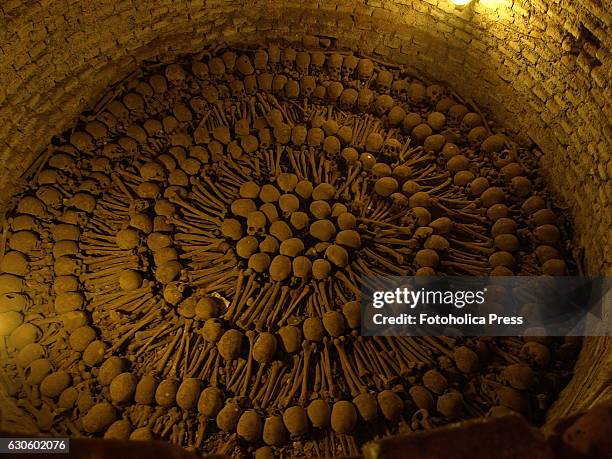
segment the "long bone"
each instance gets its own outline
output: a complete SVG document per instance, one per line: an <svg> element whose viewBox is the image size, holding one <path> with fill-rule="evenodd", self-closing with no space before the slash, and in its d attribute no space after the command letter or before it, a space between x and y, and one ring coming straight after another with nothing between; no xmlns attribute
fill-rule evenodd
<svg viewBox="0 0 612 459"><path fill-rule="evenodd" d="M346 353L344 337L332 339L332 341L339 357L345 379L349 387L350 392L353 397L357 396L361 392L365 391L365 387L357 375Z"/></svg>
<svg viewBox="0 0 612 459"><path fill-rule="evenodd" d="M262 409L266 409L270 403L272 396L281 382L283 377L286 370L285 366L279 361L274 361L271 365L271 369L265 391L262 395L261 400L259 404ZM297 359L295 356L293 360Z"/></svg>
<svg viewBox="0 0 612 459"><path fill-rule="evenodd" d="M173 194L169 199L173 204L176 204L182 207L184 212L185 211L193 216L198 217L202 219L210 222L216 225L220 225L221 221L219 219L208 214L204 211L197 208L181 198L177 194Z"/></svg>
<svg viewBox="0 0 612 459"><path fill-rule="evenodd" d="M174 356L173 360L169 374L172 377L177 377L178 375L179 364L180 364L183 354L187 347L187 343L190 337L189 332L191 327L193 323L193 319L185 319L184 324L183 330L178 350Z"/></svg>
<svg viewBox="0 0 612 459"><path fill-rule="evenodd" d="M267 317L265 324L268 330L274 329L274 328L278 322L277 318L280 313L285 310L284 306L288 296L289 296L291 291L290 287L286 286L281 286L281 297L276 305L270 304L273 310L270 314L265 314L262 316ZM258 325L262 322L261 320L256 324Z"/></svg>
<svg viewBox="0 0 612 459"><path fill-rule="evenodd" d="M303 370L306 356L306 352L303 354L293 356L292 369L286 381L282 388L278 398L273 405L278 408L285 408L289 406L293 397L301 385L301 370Z"/></svg>
<svg viewBox="0 0 612 459"><path fill-rule="evenodd" d="M120 339L115 342L112 347L107 350L107 355L111 355L117 350L123 346L136 332L155 320L160 316L161 312L159 309L155 308L150 314L148 314L135 324L128 332L121 335Z"/></svg>
<svg viewBox="0 0 612 459"><path fill-rule="evenodd" d="M310 378L310 368L312 356L316 349L316 344L309 342L303 344L304 355L303 368L301 376L301 380L300 395L298 400L300 405L303 406L305 405L308 395L308 382Z"/></svg>
<svg viewBox="0 0 612 459"><path fill-rule="evenodd" d="M304 298L308 296L311 293L312 289L310 286L304 286L298 295L294 295L293 299L285 311L285 312L281 318L278 322L278 326L282 326L286 324L288 320L302 302Z"/></svg>
<svg viewBox="0 0 612 459"><path fill-rule="evenodd" d="M274 287L271 295L267 301L260 306L259 310L254 310L248 321L249 325L254 322L257 329L263 331L263 325L268 323L272 315L272 311L269 310L273 308L280 309L284 309L284 302L288 292L288 288L277 283ZM278 299L279 290L281 295Z"/></svg>
<svg viewBox="0 0 612 459"><path fill-rule="evenodd" d="M162 373L176 345L182 336L183 330L178 329L174 337L171 342L167 347L162 358L158 362L155 368L156 372Z"/></svg>
<svg viewBox="0 0 612 459"><path fill-rule="evenodd" d="M255 318L255 316L259 317L259 316L269 302L274 301L280 288L280 283L276 283L272 286L265 285L261 290L257 297L253 298L253 300L246 310L241 313L237 318L237 323L243 328L248 328Z"/></svg>
<svg viewBox="0 0 612 459"><path fill-rule="evenodd" d="M246 276L247 278L246 284L243 288L244 275L242 271L239 271L237 280L236 281L236 287L234 296L230 305L224 314L224 318L229 321L234 320L235 316L242 308L247 301L254 290L258 287L258 283L255 282L255 277L250 275ZM238 292L242 292L239 296Z"/></svg>
<svg viewBox="0 0 612 459"><path fill-rule="evenodd" d="M153 342L157 339L175 330L178 326L173 326L168 323L162 323L156 327L150 337L143 343L139 347L138 351L133 355L136 359L145 352L149 350ZM138 337L138 331L135 335L138 342L140 340Z"/></svg>
<svg viewBox="0 0 612 459"><path fill-rule="evenodd" d="M326 385L330 399L335 399L338 395L336 386L334 383L332 372L330 350L330 341L326 336L323 341L323 350L320 354L321 358L323 362L323 373L325 377L326 381Z"/></svg>
<svg viewBox="0 0 612 459"><path fill-rule="evenodd" d="M239 386L240 388L238 395L242 397L246 396L251 378L253 366L253 350L256 336L255 332L251 330L247 330L245 333L249 342L249 351L247 363L246 373L242 379Z"/></svg>

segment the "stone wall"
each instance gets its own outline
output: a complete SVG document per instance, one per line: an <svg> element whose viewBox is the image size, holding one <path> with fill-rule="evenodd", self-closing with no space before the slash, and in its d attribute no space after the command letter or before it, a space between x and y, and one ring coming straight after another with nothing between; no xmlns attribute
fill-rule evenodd
<svg viewBox="0 0 612 459"><path fill-rule="evenodd" d="M299 41L306 34L330 37L338 46L356 49L380 59L406 65L427 76L450 84L463 97L475 101L487 116L519 134L522 139L535 141L542 151L542 165L552 188L573 216L577 247L583 249L588 272L612 274L612 185L612 127L611 83L612 21L609 0L477 0L470 6L459 10L448 0L326 0L316 1L294 0L3 0L0 7L0 197L5 204L21 174L49 142L52 136L70 127L80 112L94 106L108 86L132 73L142 62L159 55L168 58L221 42L260 42L272 39ZM589 345L603 357L611 344L592 339ZM603 380L612 373L608 366Z"/></svg>

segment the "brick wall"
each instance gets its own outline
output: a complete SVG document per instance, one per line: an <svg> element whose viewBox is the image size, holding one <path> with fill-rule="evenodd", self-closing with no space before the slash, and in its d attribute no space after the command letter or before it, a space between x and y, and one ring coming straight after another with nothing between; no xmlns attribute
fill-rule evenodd
<svg viewBox="0 0 612 459"><path fill-rule="evenodd" d="M574 216L577 244L585 250L589 271L612 273L612 217L609 207L612 197L612 151L610 62L612 13L605 5L608 0L482 0L465 9L456 9L449 0L327 0L321 1L207 0L5 0L0 3L0 175L0 195L9 196L16 178L48 144L51 136L69 127L81 111L94 105L109 85L130 73L143 59L199 50L209 42L255 42L275 38L297 41L305 34L318 34L336 38L339 45L361 50L385 60L409 65L420 73L451 84L461 96L473 99L488 116L525 138L535 141L543 151L542 164L551 186Z"/></svg>

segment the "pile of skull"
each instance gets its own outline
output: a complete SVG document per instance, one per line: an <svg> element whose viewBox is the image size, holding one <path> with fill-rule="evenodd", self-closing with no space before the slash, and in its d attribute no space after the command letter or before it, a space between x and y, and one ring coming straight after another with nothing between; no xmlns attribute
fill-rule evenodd
<svg viewBox="0 0 612 459"><path fill-rule="evenodd" d="M427 85L390 65L321 47L300 51L274 46L251 50L226 49L190 57L169 65L153 65L119 85L61 141L50 147L32 168L34 173L5 222L0 281L0 379L19 406L35 420L40 430L59 435L87 435L136 440L160 439L200 451L267 457L275 455L355 455L365 441L399 432L428 429L466 418L516 411L537 422L571 374L580 341L546 338L366 338L360 336L360 278L378 275L561 275L571 270L563 221L551 208L531 150L517 146L507 134L494 129L475 108L437 84Z"/></svg>

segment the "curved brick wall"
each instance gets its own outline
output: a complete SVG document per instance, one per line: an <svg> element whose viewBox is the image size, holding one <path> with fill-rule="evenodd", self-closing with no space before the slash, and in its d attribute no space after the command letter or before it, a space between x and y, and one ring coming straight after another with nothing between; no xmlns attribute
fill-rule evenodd
<svg viewBox="0 0 612 459"><path fill-rule="evenodd" d="M612 214L609 209L612 198L612 171L611 86L612 15L604 0L483 0L458 11L449 0L357 0L353 1L249 0L3 0L0 7L0 197L5 204L20 175L49 142L51 136L69 127L81 111L94 106L109 85L127 76L144 61L160 55L170 59L176 54L200 50L207 45L222 42L260 42L270 39L301 40L304 35L317 35L337 40L336 45L356 49L388 61L406 65L432 78L447 82L463 97L474 99L487 116L538 144L542 152L542 165L552 187L574 216L577 247L584 252L588 272L612 274ZM597 389L576 396L592 384L597 387L612 378L612 341L588 339L583 360L584 374L569 387L573 395L562 400L556 407L558 413L607 395ZM600 373L589 371L593 364L600 366Z"/></svg>

